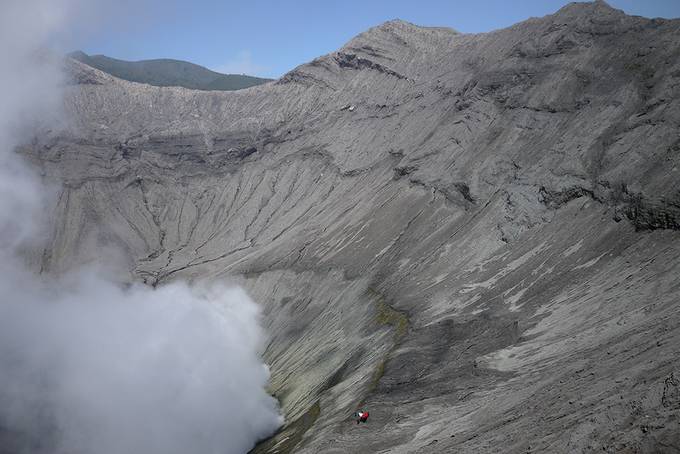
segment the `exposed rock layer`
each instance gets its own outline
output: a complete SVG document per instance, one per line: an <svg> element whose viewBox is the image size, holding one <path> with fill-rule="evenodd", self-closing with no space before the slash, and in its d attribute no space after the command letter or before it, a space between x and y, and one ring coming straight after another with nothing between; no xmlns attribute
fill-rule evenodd
<svg viewBox="0 0 680 454"><path fill-rule="evenodd" d="M471 35L391 21L357 36L339 51L296 68L276 82L233 93L212 93L127 83L73 62L78 83L69 89L66 107L75 120L67 130L43 135L23 151L43 169L46 180L64 182L56 207L54 232L40 262L41 270L57 273L103 256L101 251L119 251L131 277L156 285L175 279L220 278L242 283L264 307L264 322L271 336L265 355L272 368L272 390L280 400L288 422L282 433L258 447L258 452L590 452L679 452L678 356L680 341L680 170L680 22L632 17L597 2L569 5L553 15L491 33ZM371 410L369 424L357 426L348 418L360 404Z"/></svg>

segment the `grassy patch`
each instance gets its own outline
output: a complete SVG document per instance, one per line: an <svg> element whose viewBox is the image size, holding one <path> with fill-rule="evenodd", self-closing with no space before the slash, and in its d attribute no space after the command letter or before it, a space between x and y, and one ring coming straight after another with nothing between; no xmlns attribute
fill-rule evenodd
<svg viewBox="0 0 680 454"><path fill-rule="evenodd" d="M369 289L370 294L377 299L376 308L376 322L380 325L385 325L392 326L395 331L394 335L396 343L407 333L409 321L406 313L397 310L385 302L384 297L373 289Z"/></svg>
<svg viewBox="0 0 680 454"><path fill-rule="evenodd" d="M312 426L316 421L321 413L319 401L316 401L303 415L288 425L284 425L282 429L271 437L258 443L248 454L288 454L293 452L294 448L301 442L304 435Z"/></svg>
<svg viewBox="0 0 680 454"><path fill-rule="evenodd" d="M387 362L389 361L391 352L399 343L403 337L407 334L409 323L406 313L398 310L389 305L381 294L374 289L370 288L367 291L370 296L376 300L376 307L375 322L380 326L390 326L394 332L393 338L394 344L390 350L377 364L374 370L370 381L368 385L367 394L371 394L376 390L379 383L385 373ZM364 402L364 398L362 400L357 408L363 407Z"/></svg>
<svg viewBox="0 0 680 454"><path fill-rule="evenodd" d="M376 390L377 387L380 380L383 376L385 372L386 363L386 359L382 359L377 365L373 373L371 380L369 384L368 392L371 393Z"/></svg>

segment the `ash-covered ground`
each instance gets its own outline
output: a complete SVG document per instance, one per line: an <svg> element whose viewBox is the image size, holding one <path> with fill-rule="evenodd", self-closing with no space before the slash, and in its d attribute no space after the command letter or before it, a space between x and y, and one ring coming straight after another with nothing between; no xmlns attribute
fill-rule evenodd
<svg viewBox="0 0 680 454"><path fill-rule="evenodd" d="M236 92L204 92L124 82L76 62L69 62L74 78L65 102L72 121L66 129L44 132L22 150L53 184L62 184L49 241L34 257L34 268L57 274L102 256L104 250L123 251L118 279L158 285L178 279L214 279L240 283L263 308L269 340L264 354L272 373L271 391L280 401L287 420L282 432L258 446L254 452L344 453L353 451L402 453L481 452L680 452L680 21L630 17L599 2L569 5L552 15L494 32L474 35L391 20L356 37L341 49L299 67L277 81ZM357 426L350 416L360 406L370 410L369 422Z"/></svg>

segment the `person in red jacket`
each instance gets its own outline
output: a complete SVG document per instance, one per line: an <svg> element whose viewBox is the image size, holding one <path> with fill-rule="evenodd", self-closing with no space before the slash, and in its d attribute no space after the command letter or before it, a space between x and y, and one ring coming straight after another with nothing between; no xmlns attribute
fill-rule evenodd
<svg viewBox="0 0 680 454"><path fill-rule="evenodd" d="M362 422L364 423L368 421L367 420L369 416L369 411L360 410L359 411L355 413L355 416L358 424Z"/></svg>

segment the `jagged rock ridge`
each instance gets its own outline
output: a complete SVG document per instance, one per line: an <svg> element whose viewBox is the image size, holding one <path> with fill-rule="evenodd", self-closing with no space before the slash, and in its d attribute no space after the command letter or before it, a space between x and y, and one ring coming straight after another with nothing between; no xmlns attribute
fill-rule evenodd
<svg viewBox="0 0 680 454"><path fill-rule="evenodd" d="M282 433L258 446L256 452L627 452L676 452L680 443L677 357L680 343L679 273L680 21L629 17L601 2L568 5L553 15L487 34L469 35L392 20L357 36L338 51L296 68L275 83L226 94L128 83L73 62L76 83L65 101L74 121L66 130L43 134L23 150L43 170L46 179L64 183L54 215L54 232L36 266L54 274L102 256L102 250L122 250L129 278L157 285L173 279L226 278L245 286L262 305L270 340L264 355L272 367L272 387L288 419ZM371 410L370 424L357 426L348 418L360 404Z"/></svg>

